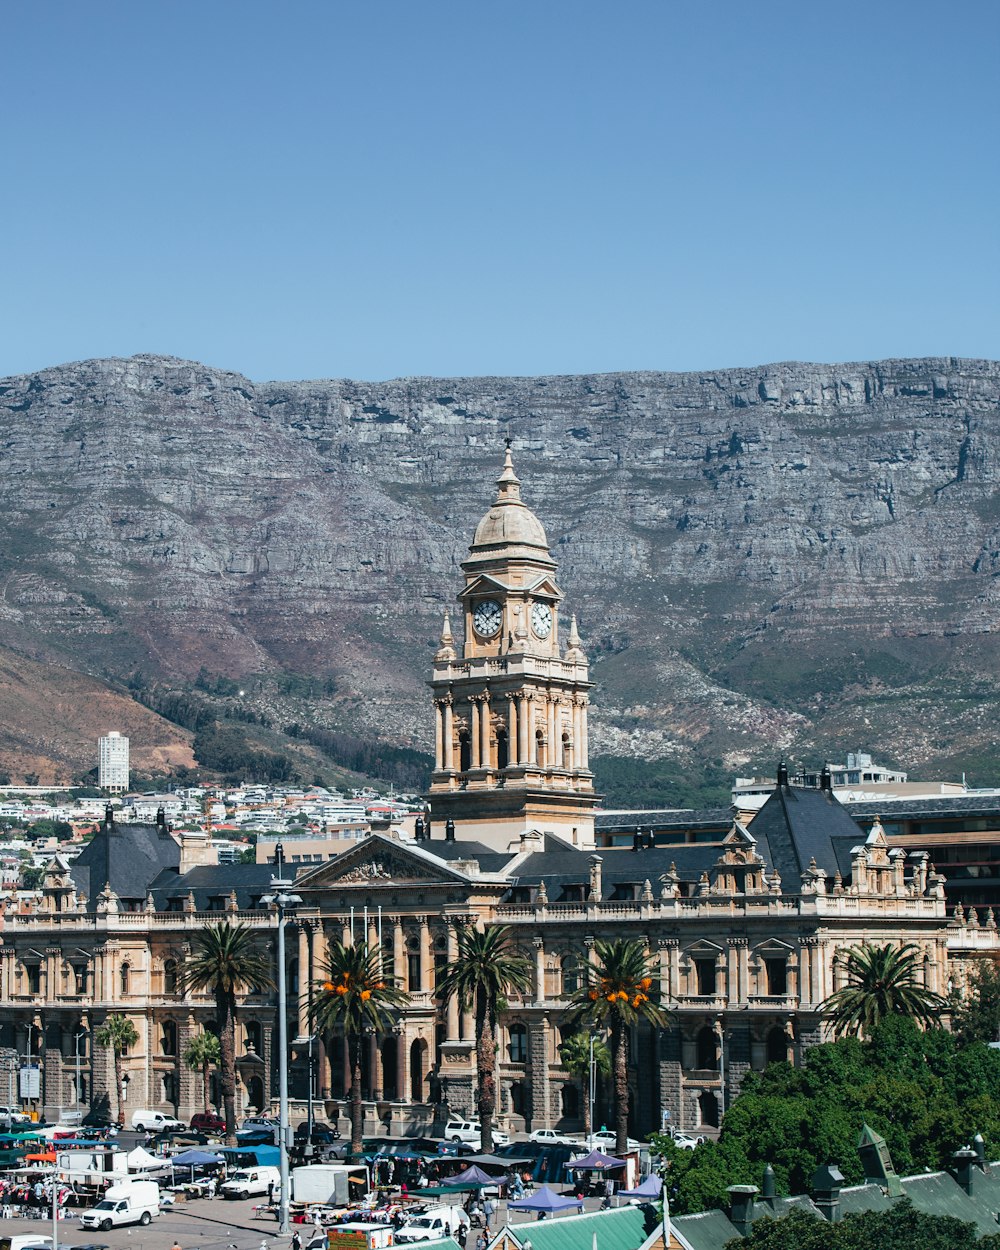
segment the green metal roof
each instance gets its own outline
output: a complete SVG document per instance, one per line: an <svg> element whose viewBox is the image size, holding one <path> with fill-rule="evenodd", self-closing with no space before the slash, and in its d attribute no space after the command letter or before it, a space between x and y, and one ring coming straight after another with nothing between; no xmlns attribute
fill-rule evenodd
<svg viewBox="0 0 1000 1250"><path fill-rule="evenodd" d="M686 1240L693 1250L723 1250L726 1245L740 1234L722 1210L711 1210L694 1214L676 1217L672 1221L673 1229Z"/></svg>
<svg viewBox="0 0 1000 1250"><path fill-rule="evenodd" d="M559 1216L540 1221L530 1221L509 1226L505 1231L517 1238L518 1242L530 1241L534 1250L592 1250L595 1234L597 1250L637 1250L660 1223L659 1209L645 1205L627 1207L572 1216Z"/></svg>
<svg viewBox="0 0 1000 1250"><path fill-rule="evenodd" d="M976 1225L980 1234L996 1233L998 1228L996 1214L1000 1207L1000 1185L997 1180L975 1168L973 1176L973 1195L968 1195L951 1175L945 1172L936 1172L903 1179L903 1191L917 1209L927 1214L952 1217Z"/></svg>

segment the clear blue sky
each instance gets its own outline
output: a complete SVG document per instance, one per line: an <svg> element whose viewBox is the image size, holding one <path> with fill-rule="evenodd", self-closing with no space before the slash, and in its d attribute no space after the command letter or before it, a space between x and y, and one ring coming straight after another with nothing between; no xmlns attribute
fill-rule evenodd
<svg viewBox="0 0 1000 1250"><path fill-rule="evenodd" d="M14 0L4 8L0 116L3 139L0 375L91 357L151 351L189 357L260 379L685 370L796 359L830 361L925 355L1000 356L1000 4L995 0L787 0L437 2L433 0Z"/></svg>

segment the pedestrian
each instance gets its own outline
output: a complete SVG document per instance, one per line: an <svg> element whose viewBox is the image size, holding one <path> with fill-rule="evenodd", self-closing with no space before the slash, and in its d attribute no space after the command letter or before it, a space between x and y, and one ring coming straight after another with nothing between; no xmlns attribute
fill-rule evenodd
<svg viewBox="0 0 1000 1250"><path fill-rule="evenodd" d="M483 1233L480 1233L477 1237L475 1245L475 1250L486 1250L487 1241Z"/></svg>
<svg viewBox="0 0 1000 1250"><path fill-rule="evenodd" d="M486 1230L490 1228L492 1219L495 1213L496 1208L492 1197L487 1195L483 1208Z"/></svg>
<svg viewBox="0 0 1000 1250"><path fill-rule="evenodd" d="M181 1250L181 1248L178 1241L175 1239L172 1245L171 1244L170 1250Z"/></svg>
<svg viewBox="0 0 1000 1250"><path fill-rule="evenodd" d="M302 1250L302 1245L301 1236L297 1228L293 1233L291 1241L291 1250Z"/></svg>
<svg viewBox="0 0 1000 1250"><path fill-rule="evenodd" d="M268 1206L273 1205L274 1191L275 1186L273 1181L269 1181L267 1189L267 1196Z"/></svg>

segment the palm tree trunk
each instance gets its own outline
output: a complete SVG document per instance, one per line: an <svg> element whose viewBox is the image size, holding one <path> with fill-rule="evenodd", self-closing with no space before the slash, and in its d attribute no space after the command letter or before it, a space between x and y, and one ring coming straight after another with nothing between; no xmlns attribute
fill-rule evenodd
<svg viewBox="0 0 1000 1250"><path fill-rule="evenodd" d="M236 1107L235 1103L236 1083L235 1054L235 1017L234 1004L230 995L223 992L217 998L220 1050L220 1084L226 1124L226 1141L228 1145L236 1146Z"/></svg>
<svg viewBox="0 0 1000 1250"><path fill-rule="evenodd" d="M210 1063L206 1060L202 1066L203 1088L203 1110L209 1112L210 1096Z"/></svg>
<svg viewBox="0 0 1000 1250"><path fill-rule="evenodd" d="M477 999L477 1050L478 1108L481 1127L481 1148L484 1153L493 1153L493 1120L496 1102L495 1087L495 1044L493 1018L494 1014L485 994L480 994Z"/></svg>
<svg viewBox="0 0 1000 1250"><path fill-rule="evenodd" d="M118 1112L118 1124L123 1127L125 1123L125 1113L123 1093L123 1070L121 1050L117 1046L113 1046L113 1061Z"/></svg>
<svg viewBox="0 0 1000 1250"><path fill-rule="evenodd" d="M621 1021L615 1019L612 1025L612 1041L614 1069L616 1126L616 1154L622 1158L628 1147L628 1126L629 1098L627 1056L627 1038L625 1029Z"/></svg>
<svg viewBox="0 0 1000 1250"><path fill-rule="evenodd" d="M347 1039L350 1050L351 1075L350 1098L351 1140L351 1150L353 1154L359 1154L363 1147L363 1119L361 1058L362 1038L360 1034Z"/></svg>

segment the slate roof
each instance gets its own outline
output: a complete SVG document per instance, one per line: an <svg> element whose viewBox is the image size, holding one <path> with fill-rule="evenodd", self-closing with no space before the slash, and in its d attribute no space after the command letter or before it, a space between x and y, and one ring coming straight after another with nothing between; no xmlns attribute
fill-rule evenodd
<svg viewBox="0 0 1000 1250"><path fill-rule="evenodd" d="M180 862L180 845L164 826L145 824L118 824L105 821L72 865L70 873L78 892L84 894L91 909L95 907L97 898L107 883L121 899L144 899L150 882L165 870L177 870Z"/></svg>
<svg viewBox="0 0 1000 1250"><path fill-rule="evenodd" d="M260 896L268 892L275 869L271 864L238 864L194 866L181 876L176 870L165 869L152 882L149 888L153 895L157 911L171 910L170 899L186 899L189 892L193 892L197 911L213 910L213 901L223 896L227 897L235 889L239 910L249 910L257 907Z"/></svg>
<svg viewBox="0 0 1000 1250"><path fill-rule="evenodd" d="M973 815L1000 817L1000 796L993 794L988 796L960 795L930 797L919 799L891 799L858 801L845 804L846 809L856 820L869 819L879 816L886 820L893 820L904 817L944 818L952 814L958 817Z"/></svg>
<svg viewBox="0 0 1000 1250"><path fill-rule="evenodd" d="M672 1218L672 1228L694 1250L724 1250L728 1243L741 1235L722 1210L710 1210Z"/></svg>
<svg viewBox="0 0 1000 1250"><path fill-rule="evenodd" d="M607 813L597 812L595 818L595 828L599 833L630 832L638 828L657 830L665 829L718 827L724 834L731 828L733 821L732 807L720 808L687 810L681 809L670 809L651 811L631 811Z"/></svg>
<svg viewBox="0 0 1000 1250"><path fill-rule="evenodd" d="M802 875L812 860L832 877L839 870L848 877L850 869L849 850L864 841L864 835L843 805L828 790L789 786L777 786L748 827L751 836L757 840L759 853L780 876L785 890L795 893ZM846 849L847 855L847 872L840 862Z"/></svg>
<svg viewBox="0 0 1000 1250"><path fill-rule="evenodd" d="M435 856L446 862L457 860L474 860L479 863L481 871L488 873L501 872L514 856L514 852L498 851L481 842L475 841L432 839L414 844L417 848Z"/></svg>

